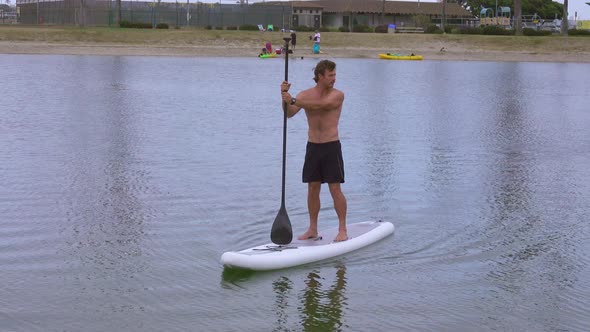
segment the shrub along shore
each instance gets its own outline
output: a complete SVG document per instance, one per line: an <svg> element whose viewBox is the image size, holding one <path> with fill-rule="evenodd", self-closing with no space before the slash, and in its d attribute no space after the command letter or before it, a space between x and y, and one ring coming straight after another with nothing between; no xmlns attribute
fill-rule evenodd
<svg viewBox="0 0 590 332"><path fill-rule="evenodd" d="M266 42L270 42L276 47L280 47L289 33L234 30L196 29L135 29L113 28L35 27L9 25L0 27L0 54L53 54L96 55L159 56L255 57ZM339 32L322 32L321 54L311 54L312 43L308 37L311 32L297 32L297 43L294 56L326 58L378 58L378 53L419 54L424 56L425 60L514 61L590 62L590 39L586 36L572 36L564 37L556 35L541 36L487 35L460 33L414 33L410 34Z"/></svg>

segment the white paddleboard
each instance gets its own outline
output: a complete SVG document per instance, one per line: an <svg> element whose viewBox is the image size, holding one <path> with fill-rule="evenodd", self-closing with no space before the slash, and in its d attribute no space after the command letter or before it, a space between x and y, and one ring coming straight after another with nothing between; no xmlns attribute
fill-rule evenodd
<svg viewBox="0 0 590 332"><path fill-rule="evenodd" d="M372 244L394 233L394 225L389 222L375 221L359 222L347 225L348 240L340 242L333 241L337 234L338 227L319 232L320 238L305 240L293 240L289 245L277 245L273 243L262 245L236 252L225 252L221 257L222 264L227 267L248 269L257 271L281 269L323 260L345 254Z"/></svg>

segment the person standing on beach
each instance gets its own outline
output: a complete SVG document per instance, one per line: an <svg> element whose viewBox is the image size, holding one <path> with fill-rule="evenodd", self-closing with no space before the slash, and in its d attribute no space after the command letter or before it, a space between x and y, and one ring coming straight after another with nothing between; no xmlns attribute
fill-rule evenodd
<svg viewBox="0 0 590 332"><path fill-rule="evenodd" d="M302 235L297 238L301 240L310 239L318 237L318 217L320 209L320 192L322 183L327 183L334 203L334 207L339 220L339 231L334 241L338 242L348 240L346 223L347 207L346 199L341 189L341 183L344 183L344 165L338 131L338 126L344 99L344 93L334 88L336 77L336 64L329 60L321 60L314 69L314 76L315 86L299 93L294 99L289 91L291 84L284 80L281 85L281 94L283 102L287 103L287 117L291 118L301 110L305 109L308 125L308 141L302 175L303 182L308 184L308 195L307 199L310 222L308 230Z"/></svg>
<svg viewBox="0 0 590 332"><path fill-rule="evenodd" d="M320 52L320 38L321 36L319 30L316 30L314 35L313 38L313 53L315 54L319 54Z"/></svg>
<svg viewBox="0 0 590 332"><path fill-rule="evenodd" d="M296 44L296 33L295 31L291 31L290 37L291 35L291 42L292 48L294 51Z"/></svg>
<svg viewBox="0 0 590 332"><path fill-rule="evenodd" d="M314 43L320 44L318 43L320 43L320 39L321 35L319 31L320 30L316 30L314 35L313 38Z"/></svg>

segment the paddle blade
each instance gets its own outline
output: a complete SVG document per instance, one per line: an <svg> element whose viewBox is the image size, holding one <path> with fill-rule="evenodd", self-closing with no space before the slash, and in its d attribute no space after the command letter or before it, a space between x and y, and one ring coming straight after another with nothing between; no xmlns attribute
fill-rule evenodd
<svg viewBox="0 0 590 332"><path fill-rule="evenodd" d="M271 241L276 244L283 245L291 243L293 237L292 228L287 212L284 206L281 206L272 226L271 233Z"/></svg>

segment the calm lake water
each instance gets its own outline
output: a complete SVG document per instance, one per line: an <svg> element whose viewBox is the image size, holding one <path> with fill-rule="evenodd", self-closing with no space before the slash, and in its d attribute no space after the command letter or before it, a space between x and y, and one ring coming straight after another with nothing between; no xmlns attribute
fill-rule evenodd
<svg viewBox="0 0 590 332"><path fill-rule="evenodd" d="M349 222L380 219L395 223L395 236L343 257L291 269L261 273L241 273L223 269L218 260L223 252L269 242L270 228L281 202L282 115L279 88L285 72L281 59L53 56L0 55L0 71L3 75L0 120L0 331L583 331L590 331L590 84L590 65L570 63L402 62L367 59L338 59L336 86L347 94L340 126L347 177L343 189L348 198ZM306 186L300 180L306 137L306 119L302 113L288 121L287 207L296 234L307 227ZM290 62L290 77L295 93L312 85L314 59L295 59ZM334 227L338 222L326 187L322 193L321 227Z"/></svg>

